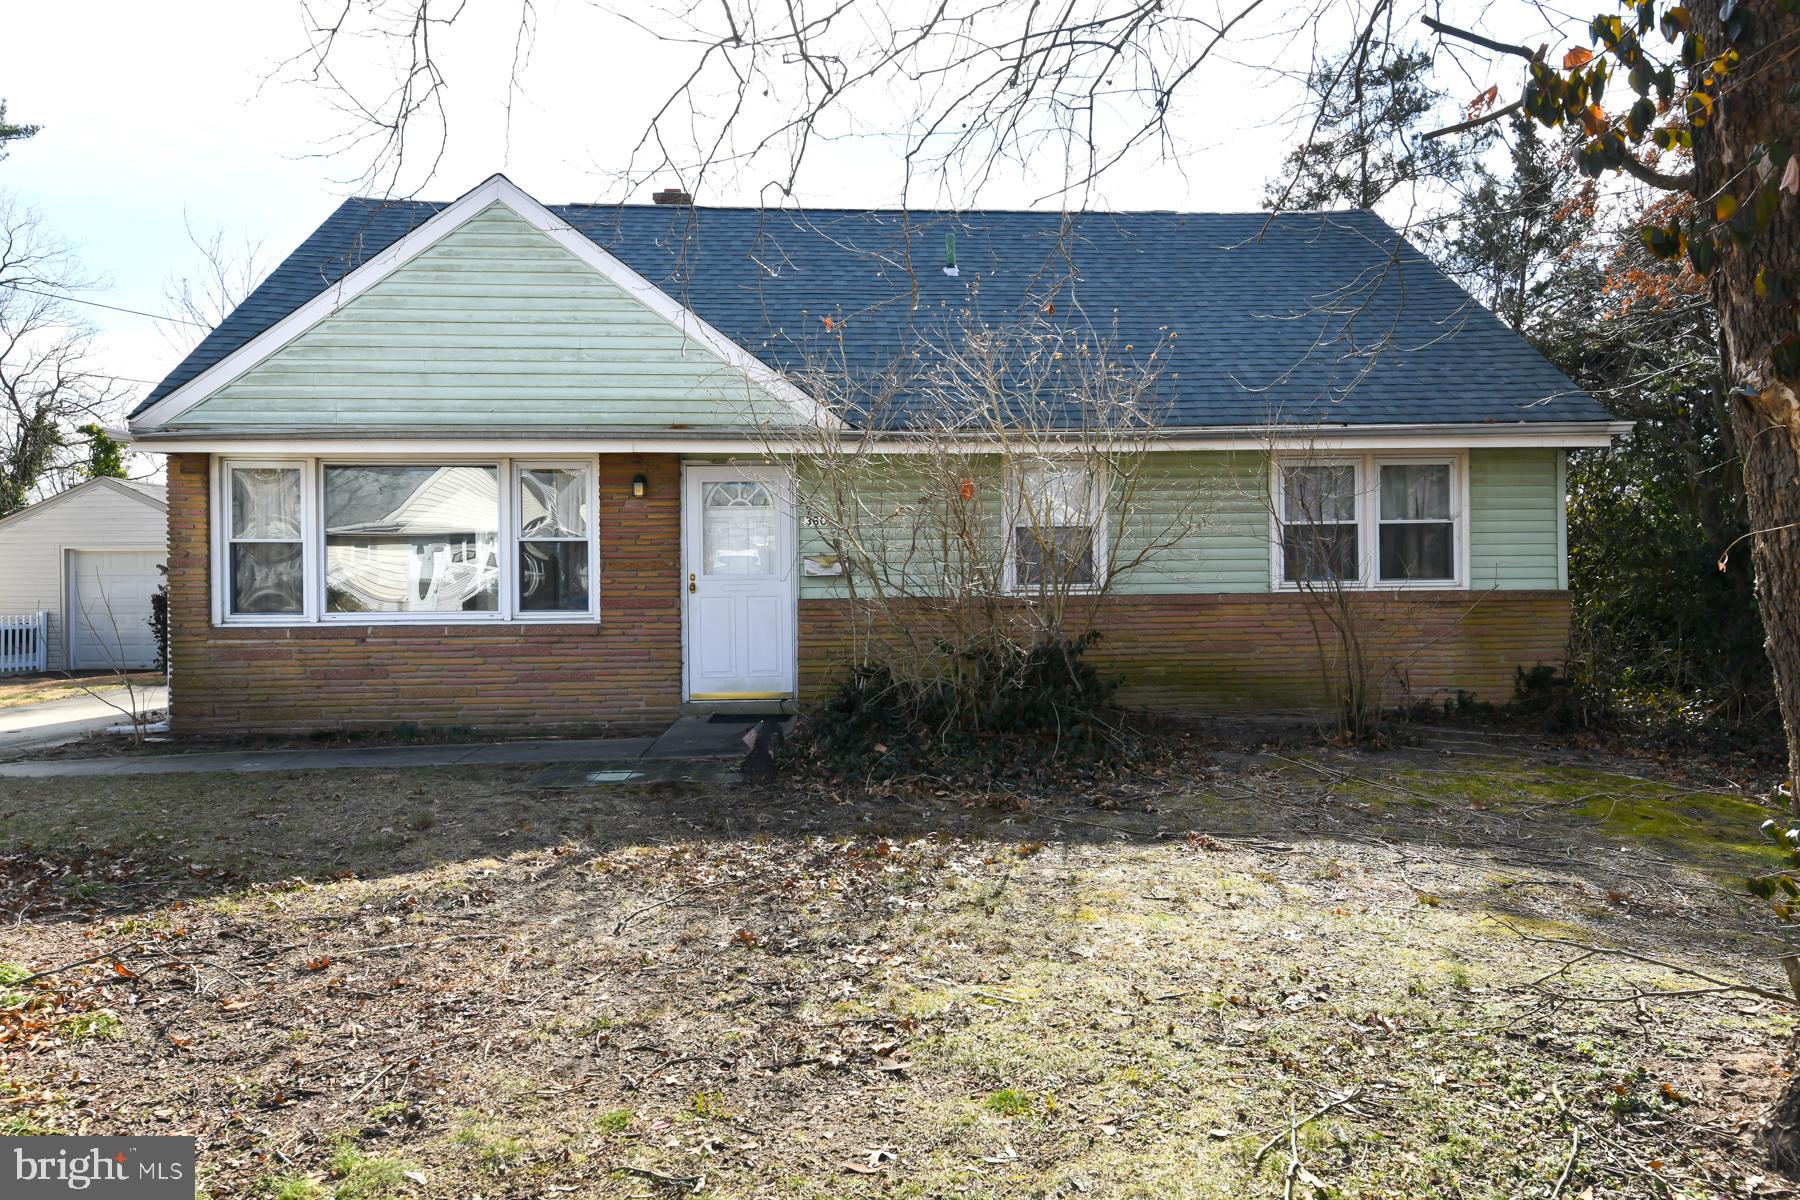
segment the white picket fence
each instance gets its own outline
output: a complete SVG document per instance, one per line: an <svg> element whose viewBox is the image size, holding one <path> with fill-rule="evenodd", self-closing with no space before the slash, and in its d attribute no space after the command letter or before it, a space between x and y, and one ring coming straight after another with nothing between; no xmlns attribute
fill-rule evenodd
<svg viewBox="0 0 1800 1200"><path fill-rule="evenodd" d="M0 675L41 672L47 669L47 637L48 613L40 611L34 614L10 615L0 614Z"/></svg>

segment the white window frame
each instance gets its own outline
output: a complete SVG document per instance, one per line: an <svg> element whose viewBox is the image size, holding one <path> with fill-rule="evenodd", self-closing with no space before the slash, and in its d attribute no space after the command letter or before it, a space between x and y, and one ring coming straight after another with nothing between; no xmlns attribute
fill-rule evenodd
<svg viewBox="0 0 1800 1200"><path fill-rule="evenodd" d="M505 458L411 459L401 456L360 455L326 457L315 460L316 475L314 525L320 566L308 582L314 590L319 623L331 625L489 623L512 620L508 602L507 573L514 569L512 550L506 535L511 523L511 495L509 462ZM491 467L495 471L498 500L496 531L498 546L497 570L500 574L494 611L331 612L326 594L325 472L333 467L360 467Z"/></svg>
<svg viewBox="0 0 1800 1200"><path fill-rule="evenodd" d="M1366 456L1338 456L1290 456L1277 459L1275 469L1271 471L1271 558L1273 579L1278 589L1290 591L1310 590L1334 585L1351 588L1363 588L1369 573L1366 510ZM1357 533L1357 573L1354 579L1290 581L1285 576L1284 531L1288 524L1286 474L1289 469L1303 467L1343 467L1352 468L1353 523ZM1328 522L1335 526L1345 522Z"/></svg>
<svg viewBox="0 0 1800 1200"><path fill-rule="evenodd" d="M214 457L210 483L211 605L214 626L255 627L483 624L580 624L600 621L600 547L599 462L597 457L517 460L502 456L335 455L326 457ZM497 472L500 589L496 610L488 611L330 613L326 610L324 558L324 470L331 466L487 466ZM299 468L302 484L303 613L296 614L237 614L230 611L229 471L239 468ZM582 468L588 473L590 584L589 608L584 612L523 612L519 611L517 569L519 531L516 498L520 470L536 467Z"/></svg>
<svg viewBox="0 0 1800 1200"><path fill-rule="evenodd" d="M1286 467L1348 465L1354 468L1358 538L1358 575L1340 582L1344 588L1375 591L1437 591L1466 590L1470 576L1469 509L1469 479L1467 450L1436 452L1372 451L1364 454L1276 455L1270 475L1270 574L1272 590L1294 592L1332 586L1329 582L1296 582L1285 579L1282 538L1285 512L1284 472ZM1452 578L1427 580L1384 580L1379 577L1380 497L1380 467L1388 465L1446 465L1450 470L1451 523L1454 541Z"/></svg>
<svg viewBox="0 0 1800 1200"><path fill-rule="evenodd" d="M212 486L213 612L215 624L258 626L281 626L309 623L316 619L311 582L317 568L315 543L312 536L315 477L306 460L258 457L254 458L215 458ZM235 613L231 611L233 531L231 527L231 472L237 469L298 469L301 483L302 611L298 613Z"/></svg>
<svg viewBox="0 0 1800 1200"><path fill-rule="evenodd" d="M1093 579L1091 583L1066 585L1065 594L1091 594L1101 592L1106 585L1110 558L1110 484L1105 468L1073 459L1065 463L1052 460L1008 462L1005 471L1004 487L1005 505L1003 535L1003 587L1006 592L1029 598L1041 592L1040 585L1021 581L1018 576L1016 552L1016 533L1019 517L1024 507L1021 489L1024 476L1035 468L1078 467L1091 476Z"/></svg>
<svg viewBox="0 0 1800 1200"><path fill-rule="evenodd" d="M508 548L513 558L503 603L519 620L534 623L577 623L597 621L600 615L600 576L601 566L599 536L600 513L598 491L598 465L595 459L568 458L564 459L512 459L508 490L512 510ZM587 481L587 545L589 560L588 606L585 611L560 611L523 610L519 592L518 545L524 540L522 507L518 501L524 472L545 469L585 471ZM570 542L576 539L549 539Z"/></svg>

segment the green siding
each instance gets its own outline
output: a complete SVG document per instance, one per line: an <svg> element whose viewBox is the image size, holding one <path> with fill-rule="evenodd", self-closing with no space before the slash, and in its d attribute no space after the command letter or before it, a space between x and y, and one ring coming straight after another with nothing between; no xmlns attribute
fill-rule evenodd
<svg viewBox="0 0 1800 1200"><path fill-rule="evenodd" d="M503 205L494 204L171 424L271 424L410 428L492 426L501 422L523 433L534 427L722 427L793 419L792 409L753 386L746 377Z"/></svg>
<svg viewBox="0 0 1800 1200"><path fill-rule="evenodd" d="M1120 574L1112 590L1126 594L1191 593L1258 593L1270 590L1270 520L1267 507L1265 461L1259 452L1203 452L1149 455L1139 489L1127 498L1118 485L1114 490L1115 563L1143 559ZM1552 589L1563 587L1561 449L1476 450L1469 455L1471 589ZM938 560L934 548L921 543L916 534L931 523L914 517L927 489L921 474L915 484L900 466L871 463L863 472L873 483L860 493L868 545L887 545L891 564L904 564L909 577L928 579ZM980 489L977 502L988 506L997 543L1001 498L998 465L974 472ZM801 575L800 594L804 599L843 595L842 579ZM802 521L801 555L825 552L818 535ZM801 500L818 485L802 471Z"/></svg>
<svg viewBox="0 0 1800 1200"><path fill-rule="evenodd" d="M1564 499L1560 481L1563 450L1556 448L1472 450L1469 455L1470 553L1470 586L1474 589L1554 589L1565 586L1561 528Z"/></svg>
<svg viewBox="0 0 1800 1200"><path fill-rule="evenodd" d="M1140 484L1132 493L1116 483L1113 492L1113 561L1123 567L1112 590L1119 593L1262 592L1269 590L1269 523L1264 496L1264 465L1260 454L1184 453L1150 455ZM915 590L937 570L941 552L921 536L937 528L932 518L918 515L929 489L922 473L909 473L903 458L865 467L863 472L873 483L857 490L865 545L885 545L891 570ZM999 525L1003 505L1001 475L997 460L970 471L996 545L1003 535ZM842 578L801 575L800 593L803 598L832 597L846 592ZM826 552L819 535L802 520L801 556ZM819 480L802 468L800 487L802 511Z"/></svg>
<svg viewBox="0 0 1800 1200"><path fill-rule="evenodd" d="M1260 452L1205 453L1149 454L1144 463L1142 480L1119 521L1114 561L1122 565L1137 562L1119 575L1112 590L1122 593L1249 593L1269 591L1271 553L1265 458Z"/></svg>
<svg viewBox="0 0 1800 1200"><path fill-rule="evenodd" d="M802 516L799 542L802 559L801 598L826 598L848 594L843 577L805 575L804 558L831 552L818 527L808 524L804 514L810 509L857 514L842 521L856 528L851 539L872 556L878 549L885 564L884 582L909 595L930 594L949 552L939 543L945 521L936 514L926 472L902 456L855 463L856 483L839 498L818 470L801 465L798 487ZM976 486L973 519L990 529L992 544L999 544L1001 479L997 461L972 464L967 471ZM830 527L840 523L834 519L823 523ZM991 555L983 565L991 566L995 559Z"/></svg>

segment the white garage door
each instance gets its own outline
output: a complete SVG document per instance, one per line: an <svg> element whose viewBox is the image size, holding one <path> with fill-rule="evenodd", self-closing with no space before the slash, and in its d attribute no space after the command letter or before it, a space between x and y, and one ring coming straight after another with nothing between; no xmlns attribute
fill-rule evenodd
<svg viewBox="0 0 1800 1200"><path fill-rule="evenodd" d="M150 624L151 600L161 578L156 568L163 555L156 551L75 551L71 553L70 607L66 626L70 633L70 669L153 668L158 653Z"/></svg>

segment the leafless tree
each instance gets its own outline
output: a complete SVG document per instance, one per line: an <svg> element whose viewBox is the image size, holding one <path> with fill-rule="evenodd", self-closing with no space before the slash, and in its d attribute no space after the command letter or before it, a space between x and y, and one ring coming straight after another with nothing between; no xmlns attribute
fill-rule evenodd
<svg viewBox="0 0 1800 1200"><path fill-rule="evenodd" d="M116 711L124 718L121 725L134 746L142 746L161 709L154 708L144 677L149 668L134 667L125 661L125 629L147 620L149 614L128 614L122 619L103 588L93 587L94 599L89 598L90 589L85 586L76 589L83 619L88 627L102 632L102 646L106 653L109 684L100 684L66 671L65 676L85 693ZM166 667L162 676L166 685L169 677Z"/></svg>
<svg viewBox="0 0 1800 1200"><path fill-rule="evenodd" d="M235 244L218 225L205 232L196 230L190 218L184 213L184 226L190 243L200 258L194 273L166 278L163 288L164 307L169 319L159 323L159 330L174 349L183 354L193 349L208 332L221 323L254 289L268 272L269 264L264 260L262 244L245 237Z"/></svg>
<svg viewBox="0 0 1800 1200"><path fill-rule="evenodd" d="M1363 548L1357 513L1363 500L1355 488L1355 472L1321 451L1316 440L1291 441L1292 430L1273 426L1265 436L1267 483L1261 490L1276 534L1279 578L1291 583L1305 599L1304 608L1316 649L1321 695L1335 715L1339 732L1357 743L1371 739L1379 727L1390 666L1380 654L1374 616L1359 594Z"/></svg>
<svg viewBox="0 0 1800 1200"><path fill-rule="evenodd" d="M911 185L956 182L972 193L1005 165L1028 164L1046 179L1046 195L1082 200L1091 186L1141 148L1173 160L1188 150L1170 117L1204 81L1204 67L1251 43L1272 60L1288 44L1313 38L1315 22L1335 8L1323 0L1292 7L1245 0L1185 6L1161 0L1075 0L1052 7L1026 0L941 0L925 5L886 0L722 0L678 0L667 7L614 3L598 7L688 57L670 89L654 101L629 162L617 174L625 189L673 174L693 192L714 176L731 174L770 203L799 197L810 156L822 144L849 133L894 137L903 198L916 202ZM288 74L319 83L352 123L336 147L361 156L360 182L405 190L424 185L439 164L447 136L445 46L459 23L494 17L497 8L458 0L301 0L308 45L284 63ZM531 0L514 3L511 91L517 91L541 20Z"/></svg>
<svg viewBox="0 0 1800 1200"><path fill-rule="evenodd" d="M77 425L117 420L126 394L122 384L99 369L92 356L92 329L75 314L68 298L92 284L80 273L69 250L50 235L35 212L0 193L0 517L70 483L81 460L83 440Z"/></svg>
<svg viewBox="0 0 1800 1200"><path fill-rule="evenodd" d="M1337 736L1362 744L1379 737L1384 716L1421 698L1411 685L1412 664L1435 649L1481 607L1491 592L1462 592L1454 599L1411 591L1399 605L1400 589L1376 583L1381 546L1367 544L1368 532L1358 513L1379 502L1380 472L1359 482L1345 452L1331 445L1316 426L1271 422L1264 434L1263 475L1257 480L1274 535L1278 578L1300 595L1315 647L1320 696L1335 718ZM1447 603L1459 610L1451 617L1442 611Z"/></svg>
<svg viewBox="0 0 1800 1200"><path fill-rule="evenodd" d="M980 704L974 662L1016 662L1044 645L1066 646L1094 629L1104 633L1103 601L1166 568L1166 556L1202 533L1217 500L1180 471L1158 445L1167 434L1158 389L1167 345L1126 346L1111 327L1095 328L1041 314L994 322L969 311L922 335L933 352L901 356L891 369L861 374L823 351L797 379L831 421L762 421L767 456L795 464L806 573L829 578L840 596L851 665L880 666L908 687L948 690L972 710Z"/></svg>
<svg viewBox="0 0 1800 1200"><path fill-rule="evenodd" d="M1738 3L1638 4L1623 18L1609 5L1566 12L1532 5L1480 6L1463 25L1415 0L1264 6L1261 0L1217 0L1205 7L1154 0L1074 0L1051 8L1031 0L943 0L919 7L885 0L683 0L647 15L619 4L614 14L689 52L689 65L652 112L620 181L627 192L649 177L674 173L694 192L719 171L770 203L796 203L809 156L821 142L853 132L895 138L902 201L914 202L919 181L958 204L972 199L999 169L1024 166L1046 181L1044 196L1082 207L1093 184L1146 148L1169 156L1182 144L1173 115L1213 61L1246 59L1308 84L1314 102L1300 142L1303 159L1327 115L1362 86L1370 49L1400 28L1427 31L1437 71L1473 94L1466 114L1426 139L1465 134L1520 111L1545 121L1584 125L1583 165L1635 184L1702 201L1700 216L1646 229L1672 255L1691 245L1719 265L1711 286L1732 371L1732 411L1745 468L1762 615L1788 732L1790 773L1800 782L1800 492L1794 309L1800 285L1793 193L1800 189L1782 120L1800 63L1800 19L1787 4L1753 12ZM443 142L442 72L433 43L470 11L472 0L433 7L429 0L323 0L308 9L313 36L296 64L329 86L377 143L383 174L396 181L412 125L431 120ZM379 45L391 68L375 87L350 86L346 61ZM1762 215L1744 252L1704 222L1733 212ZM1650 137L1693 148L1693 169L1672 169L1656 160ZM522 3L517 16L521 35L538 33L535 8ZM1192 115L1204 128L1224 107L1215 97ZM1651 51L1647 38L1660 20L1668 48Z"/></svg>

